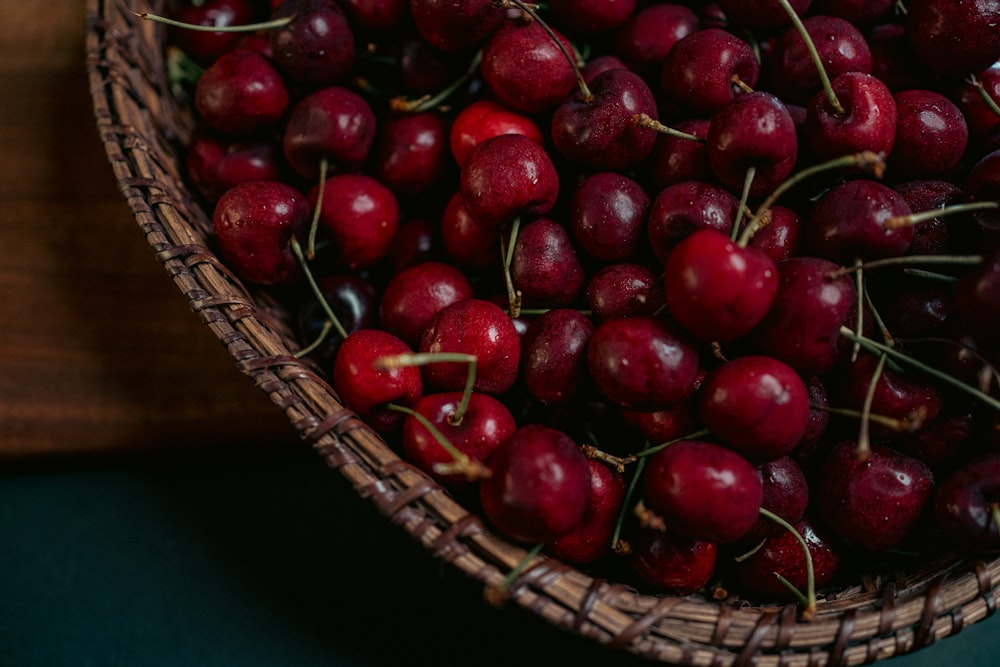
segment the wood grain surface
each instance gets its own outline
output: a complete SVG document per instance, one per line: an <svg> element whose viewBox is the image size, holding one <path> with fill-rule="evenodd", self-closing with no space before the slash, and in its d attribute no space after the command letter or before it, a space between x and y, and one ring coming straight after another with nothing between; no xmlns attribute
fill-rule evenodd
<svg viewBox="0 0 1000 667"><path fill-rule="evenodd" d="M192 312L150 251L116 186L95 126L84 63L85 0L29 1L0 3L0 317L0 460L46 455L226 444L280 446L299 440L282 412L237 369L223 348Z"/></svg>

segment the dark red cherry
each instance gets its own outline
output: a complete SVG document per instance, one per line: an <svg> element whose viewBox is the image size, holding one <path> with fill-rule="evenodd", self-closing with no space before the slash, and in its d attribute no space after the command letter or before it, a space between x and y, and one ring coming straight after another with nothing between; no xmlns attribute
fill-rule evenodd
<svg viewBox="0 0 1000 667"><path fill-rule="evenodd" d="M987 154L973 164L966 176L963 189L966 201L971 202L995 202L1000 201L1000 147ZM971 214L981 227L990 230L1000 229L1000 209L993 209L976 211Z"/></svg>
<svg viewBox="0 0 1000 667"><path fill-rule="evenodd" d="M283 152L288 162L299 175L312 180L319 179L321 161L326 160L332 168L351 169L359 166L367 159L376 135L376 117L370 105L362 96L344 87L332 86L316 90L298 101L293 107L286 122L283 137Z"/></svg>
<svg viewBox="0 0 1000 667"><path fill-rule="evenodd" d="M727 235L731 233L736 217L739 201L732 193L720 186L701 181L684 181L666 187L659 192L652 201L647 222L647 232L652 250L661 264L665 262L673 248L686 237L699 230L711 229Z"/></svg>
<svg viewBox="0 0 1000 667"><path fill-rule="evenodd" d="M227 27L243 25L251 22L254 14L253 8L244 0L209 0L200 4L186 3L180 6L171 14L171 18L181 23L202 26ZM168 32L169 43L176 46L189 58L202 67L208 67L220 56L234 47L240 38L240 33L229 31L212 32L175 27L169 27Z"/></svg>
<svg viewBox="0 0 1000 667"><path fill-rule="evenodd" d="M556 558L567 563L584 564L593 562L610 553L612 546L612 538L625 497L625 483L621 473L600 461L588 459L590 474L590 493L584 515L579 525L560 536L546 546L546 551Z"/></svg>
<svg viewBox="0 0 1000 667"><path fill-rule="evenodd" d="M392 404L410 407L422 396L423 387L420 369L415 366L385 369L375 366L379 358L408 353L412 351L403 341L389 333L378 329L362 329L349 335L341 344L333 364L332 377L333 386L346 407L352 410L379 432L387 432L396 429L402 423L404 414L388 407Z"/></svg>
<svg viewBox="0 0 1000 667"><path fill-rule="evenodd" d="M482 271L499 266L501 255L501 237L499 229L479 224L469 215L460 192L456 192L447 200L440 222L440 232L444 249L448 257L460 267L474 271Z"/></svg>
<svg viewBox="0 0 1000 667"><path fill-rule="evenodd" d="M272 13L272 18L292 18L285 26L273 29L268 33L273 57L279 69L293 81L310 86L325 86L341 82L353 69L355 58L355 43L354 34L345 12L335 0L290 0L279 5Z"/></svg>
<svg viewBox="0 0 1000 667"><path fill-rule="evenodd" d="M873 550L885 550L899 546L908 538L920 519L933 491L934 480L930 469L921 461L880 445L873 445L868 459L859 458L856 442L843 440L832 448L820 473L814 495L824 521L845 540L860 547Z"/></svg>
<svg viewBox="0 0 1000 667"><path fill-rule="evenodd" d="M788 25L792 21L787 11L777 0L719 0L718 4L728 21L735 26L741 26L753 31L773 31ZM789 4L796 14L801 17L809 10L813 0L791 0Z"/></svg>
<svg viewBox="0 0 1000 667"><path fill-rule="evenodd" d="M554 21L569 33L584 35L600 34L617 28L631 17L637 5L637 0L550 0L548 6Z"/></svg>
<svg viewBox="0 0 1000 667"><path fill-rule="evenodd" d="M966 331L981 339L992 340L1000 339L1000 250L992 249L984 257L982 262L960 277L954 288L953 303L956 315Z"/></svg>
<svg viewBox="0 0 1000 667"><path fill-rule="evenodd" d="M614 35L613 53L623 61L627 67L649 80L655 77L672 47L681 39L699 29L700 22L694 10L679 3L659 3L645 5L632 13Z"/></svg>
<svg viewBox="0 0 1000 667"><path fill-rule="evenodd" d="M551 120L551 138L556 151L570 162L597 171L626 171L639 165L652 151L657 134L654 130L641 127L634 120L637 115L644 114L652 118L658 117L656 101L650 88L640 76L629 70L612 69L595 76L588 85L593 99L586 99L579 89L556 108Z"/></svg>
<svg viewBox="0 0 1000 667"><path fill-rule="evenodd" d="M251 181L236 186L225 193L215 205L212 222L221 257L240 277L250 282L268 285L288 285L299 281L302 276L301 265L289 245L294 235L305 231L311 217L311 208L307 199L298 191L280 181Z"/></svg>
<svg viewBox="0 0 1000 667"><path fill-rule="evenodd" d="M772 259L756 248L738 246L728 235L713 229L703 229L695 232L678 243L669 254L664 265L663 283L666 306L671 316L689 332L700 340L726 342L742 337L756 326L768 312L777 292L778 272Z"/></svg>
<svg viewBox="0 0 1000 667"><path fill-rule="evenodd" d="M454 160L460 167L464 166L469 154L476 145L490 138L503 134L521 134L531 139L540 145L544 145L544 139L536 123L528 116L513 110L495 101L488 99L478 99L459 110L452 123L449 132L449 147Z"/></svg>
<svg viewBox="0 0 1000 667"><path fill-rule="evenodd" d="M752 88L756 86L760 73L760 66L752 47L745 41L725 30L718 28L706 28L691 33L676 43L667 56L661 69L659 81L662 93L672 102L694 114L707 117L717 112L734 98L742 94L743 90L734 81L739 81Z"/></svg>
<svg viewBox="0 0 1000 667"><path fill-rule="evenodd" d="M588 346L588 367L600 391L609 399L623 406L643 410L654 410L667 407L681 400L690 393L699 369L699 355L696 347L682 334L662 319L650 317L630 317L603 321L596 327Z"/></svg>
<svg viewBox="0 0 1000 667"><path fill-rule="evenodd" d="M605 266L592 275L585 288L585 295L593 316L599 320L605 320L623 317L642 316L652 316L664 306L662 280L644 264L621 262Z"/></svg>
<svg viewBox="0 0 1000 667"><path fill-rule="evenodd" d="M543 216L554 206L559 190L559 179L554 165L546 150L528 137L518 134L503 134L477 144L470 153L460 175L460 189L466 209L473 220L487 227L498 228L521 216Z"/></svg>
<svg viewBox="0 0 1000 667"><path fill-rule="evenodd" d="M543 313L531 321L522 339L521 366L520 371L526 387L531 396L544 405L564 405L570 403L586 383L587 365L587 346L594 329L593 323L579 311L566 308L554 308Z"/></svg>
<svg viewBox="0 0 1000 667"><path fill-rule="evenodd" d="M447 52L457 52L480 44L504 22L505 13L496 7L492 0L410 0L410 12L414 25L421 36L434 47Z"/></svg>
<svg viewBox="0 0 1000 667"><path fill-rule="evenodd" d="M281 75L268 58L257 51L246 49L239 49L227 52L214 61L200 76L195 88L194 105L200 117L208 127L218 132L232 136L245 136L258 134L275 126L289 108L289 94Z"/></svg>
<svg viewBox="0 0 1000 667"><path fill-rule="evenodd" d="M901 194L913 213L920 213L937 209L943 209L948 206L962 202L962 191L956 184L940 179L915 179L896 184L893 188ZM962 224L960 219L942 215L924 221L914 226L914 234L908 253L917 255L943 254L948 251L955 249L958 236L949 230L953 223Z"/></svg>
<svg viewBox="0 0 1000 667"><path fill-rule="evenodd" d="M378 324L378 303L375 285L369 280L353 273L336 273L323 276L317 279L318 286L326 301L347 333L349 334L362 329L376 328ZM300 307L298 317L299 331L303 341L308 343L317 339L329 323L329 317L314 295L304 301ZM322 343L312 354L325 366L332 363L338 348L343 340L336 331L328 331L324 336Z"/></svg>
<svg viewBox="0 0 1000 667"><path fill-rule="evenodd" d="M801 592L806 591L809 583L805 554L797 536L782 527L780 532L770 537L747 558L737 563L734 573L741 590L753 595L764 596L774 599L791 599L794 595L778 577L778 574ZM840 564L840 556L837 546L807 519L795 522L790 522L806 543L812 561L813 573L813 585L817 588L830 584L837 572Z"/></svg>
<svg viewBox="0 0 1000 667"><path fill-rule="evenodd" d="M777 294L770 310L751 336L753 348L759 353L774 357L790 365L802 375L826 374L837 364L840 330L857 303L853 278L839 273L840 265L821 258L805 256L796 256L777 263L779 282Z"/></svg>
<svg viewBox="0 0 1000 667"><path fill-rule="evenodd" d="M934 511L938 524L948 537L964 547L979 551L994 552L1000 547L1000 527L997 522L997 508L1000 503L1000 454L990 454L964 464L942 481L934 496Z"/></svg>
<svg viewBox="0 0 1000 667"><path fill-rule="evenodd" d="M585 177L572 192L569 208L569 225L574 238L584 252L593 258L603 262L613 262L627 260L635 254L644 230L650 205L650 198L639 184L627 176L613 172L599 172Z"/></svg>
<svg viewBox="0 0 1000 667"><path fill-rule="evenodd" d="M383 328L396 335L413 348L418 347L421 337L434 315L443 308L454 303L473 297L473 288L461 270L445 262L432 261L420 263L406 268L391 277L385 287L379 305L380 320Z"/></svg>
<svg viewBox="0 0 1000 667"><path fill-rule="evenodd" d="M477 356L475 389L490 394L500 394L511 388L516 380L520 359L520 338L511 319L500 307L489 301L473 298L447 305L435 314L421 338L419 351L423 353L457 353ZM468 376L468 364L461 362L438 362L423 366L423 373L428 386L441 391L460 390L465 387Z"/></svg>
<svg viewBox="0 0 1000 667"><path fill-rule="evenodd" d="M847 72L832 80L831 86L844 111L838 111L832 106L828 97L824 92L815 93L808 103L803 133L806 143L818 159L827 159L867 150L878 154L889 155L894 143L896 134L897 112L895 101L889 88L880 80L872 75L860 72Z"/></svg>
<svg viewBox="0 0 1000 667"><path fill-rule="evenodd" d="M975 142L989 137L1000 124L1000 115L996 114L983 98L983 92L994 102L1000 104L1000 60L983 70L975 74L975 80L980 86L974 85L969 78L963 79L956 92L953 99L960 109L967 123L970 136Z"/></svg>
<svg viewBox="0 0 1000 667"><path fill-rule="evenodd" d="M449 128L441 114L435 111L419 112L394 115L387 118L380 124L371 155L372 175L400 196L413 196L424 192L439 184L444 178L450 165L448 145Z"/></svg>
<svg viewBox="0 0 1000 667"><path fill-rule="evenodd" d="M1000 21L1000 4L992 1L978 2L968 2L964 0L914 0L907 5L905 21L906 32L911 54L922 66L935 73L946 76L960 77L977 72L1000 59L1000 32L996 29Z"/></svg>
<svg viewBox="0 0 1000 667"><path fill-rule="evenodd" d="M761 463L756 466L762 482L763 493L761 507L773 513L793 525L803 519L809 504L809 482L801 467L791 456L785 455L773 460ZM754 526L744 539L745 544L755 545L763 539L786 532L786 529L769 517L761 515L757 520Z"/></svg>
<svg viewBox="0 0 1000 667"><path fill-rule="evenodd" d="M516 431L516 423L508 408L492 396L472 391L460 420L455 419L463 399L463 392L456 391L425 395L410 408L429 421L444 438L461 453L478 462L485 462L496 448ZM458 472L441 472L436 469L437 464L451 465L456 460L415 416L407 415L402 424L401 442L406 458L451 490L467 489L472 483L468 477Z"/></svg>
<svg viewBox="0 0 1000 667"><path fill-rule="evenodd" d="M190 141L185 159L185 166L192 181L199 193L213 204L229 189L240 183L256 180L280 180L280 151L274 141L264 137L232 139L197 131Z"/></svg>
<svg viewBox="0 0 1000 667"><path fill-rule="evenodd" d="M583 267L575 251L568 231L560 224L548 218L538 218L520 226L510 265L510 273L515 289L521 293L523 307L531 308L556 308L569 305L581 292L586 278Z"/></svg>
<svg viewBox="0 0 1000 667"><path fill-rule="evenodd" d="M590 495L590 468L587 458L573 440L563 432L540 424L528 424L521 427L495 450L487 462L492 474L480 482L480 498L485 516L500 533L511 539L530 543L550 542L578 526L584 518Z"/></svg>
<svg viewBox="0 0 1000 667"><path fill-rule="evenodd" d="M490 36L482 50L481 70L483 78L489 89L500 102L518 111L531 114L549 111L563 101L576 85L576 75L571 63L547 31L536 21L520 22L507 20ZM549 27L569 55L573 53L572 44L556 30Z"/></svg>
<svg viewBox="0 0 1000 667"><path fill-rule="evenodd" d="M671 406L660 410L650 411L624 410L627 422L635 426L652 446L684 438L702 428L697 416L695 408L695 400L705 374L704 370L699 370L689 395Z"/></svg>
<svg viewBox="0 0 1000 667"><path fill-rule="evenodd" d="M332 241L332 260L336 266L349 270L361 270L370 268L386 256L399 226L399 205L394 193L371 176L345 173L332 175L326 180L322 192L322 206L319 217L319 224ZM310 192L310 201L317 205L316 200L319 195L319 186L314 186Z"/></svg>
<svg viewBox="0 0 1000 667"><path fill-rule="evenodd" d="M412 218L401 222L385 257L385 263L389 271L394 274L410 266L428 261L439 261L445 259L445 253L441 239L439 225L433 221L425 218Z"/></svg>
<svg viewBox="0 0 1000 667"><path fill-rule="evenodd" d="M731 449L705 441L685 440L666 446L649 459L643 479L643 486L648 506L664 520L668 530L690 539L703 540L724 544L735 542L747 534L757 520L762 499L762 482L757 470L744 458Z"/></svg>
<svg viewBox="0 0 1000 667"><path fill-rule="evenodd" d="M657 139L649 160L648 171L650 192L658 192L673 184L686 181L709 181L710 173L706 149L703 142L661 133ZM695 118L671 123L670 127L678 131L704 140L707 136L709 123L707 119Z"/></svg>
<svg viewBox="0 0 1000 667"><path fill-rule="evenodd" d="M378 32L391 31L399 28L409 15L409 0L342 0L341 4L350 19L351 24L364 31Z"/></svg>
<svg viewBox="0 0 1000 667"><path fill-rule="evenodd" d="M957 105L942 94L927 90L913 89L898 92L894 95L897 110L896 135L888 162L890 174L897 178L924 178L948 176L965 154L969 134L965 119Z"/></svg>
<svg viewBox="0 0 1000 667"><path fill-rule="evenodd" d="M665 532L649 528L640 531L633 547L633 568L644 581L663 591L679 595L691 595L707 585L714 574L718 555L718 546L712 541L686 539L670 532Z"/></svg>
<svg viewBox="0 0 1000 667"><path fill-rule="evenodd" d="M836 262L850 264L857 258L871 259L898 256L906 253L913 238L913 228L910 224L894 228L890 221L894 218L910 215L911 211L902 196L887 185L868 179L857 179L844 182L828 190L817 202L808 215L805 227L807 246L813 254Z"/></svg>
<svg viewBox="0 0 1000 667"><path fill-rule="evenodd" d="M800 250L800 241L802 222L801 217L793 210L783 206L773 206L763 212L762 216L766 219L765 225L755 233L750 240L748 245L761 251L776 262L798 254Z"/></svg>
<svg viewBox="0 0 1000 667"><path fill-rule="evenodd" d="M708 372L698 393L697 410L700 420L725 444L753 462L758 463L773 460L789 454L805 435L809 416L809 396L804 382L790 366L776 359L760 355L749 355L731 359Z"/></svg>
<svg viewBox="0 0 1000 667"><path fill-rule="evenodd" d="M769 194L789 176L795 164L798 152L796 127L789 111L779 99L770 93L757 91L736 96L712 116L706 142L709 164L713 173L724 185L737 192L743 191L748 169L754 169L754 175L748 195L755 198Z"/></svg>

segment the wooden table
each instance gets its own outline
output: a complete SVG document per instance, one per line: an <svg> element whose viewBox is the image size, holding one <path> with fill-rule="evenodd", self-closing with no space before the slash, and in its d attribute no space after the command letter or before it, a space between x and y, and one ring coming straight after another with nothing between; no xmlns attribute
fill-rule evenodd
<svg viewBox="0 0 1000 667"><path fill-rule="evenodd" d="M84 0L27 0L0 4L0 306L0 460L26 456L220 444L279 443L298 440L282 411L237 370L225 350L194 315L152 254L118 191L95 126L84 63Z"/></svg>

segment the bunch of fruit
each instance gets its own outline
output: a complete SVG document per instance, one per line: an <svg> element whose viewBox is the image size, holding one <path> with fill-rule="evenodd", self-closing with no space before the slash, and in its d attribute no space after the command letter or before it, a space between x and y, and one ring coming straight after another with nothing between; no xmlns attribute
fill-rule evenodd
<svg viewBox="0 0 1000 667"><path fill-rule="evenodd" d="M953 0L738 0L658 2L633 0L307 0L205 0L156 19L172 21L169 58L179 94L189 95L200 125L186 149L188 178L212 212L218 254L236 275L269 291L296 316L303 356L314 359L344 402L407 458L485 517L498 533L580 567L632 578L659 592L743 595L755 600L802 599L809 614L817 593L846 573L894 558L923 558L939 542L978 553L1000 550L1000 55L1000 3Z"/></svg>

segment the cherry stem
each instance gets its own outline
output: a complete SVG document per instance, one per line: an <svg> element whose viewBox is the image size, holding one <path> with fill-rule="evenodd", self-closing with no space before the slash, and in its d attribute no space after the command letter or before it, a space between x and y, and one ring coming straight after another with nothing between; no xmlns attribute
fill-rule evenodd
<svg viewBox="0 0 1000 667"><path fill-rule="evenodd" d="M971 357L981 363L984 369L980 372L984 377L980 378L980 390L988 394L988 388L991 380L1000 384L1000 373L993 364L974 349L957 340L939 337L921 337L919 338L905 338L900 341L907 345L918 344L945 344L961 348L960 355Z"/></svg>
<svg viewBox="0 0 1000 667"><path fill-rule="evenodd" d="M505 245L502 237L500 241L503 264L504 278L507 291L509 307L509 317L514 318L521 316L521 309L522 297L521 292L515 289L512 278L510 269L520 225L520 218L515 218L511 225L510 236L508 241Z"/></svg>
<svg viewBox="0 0 1000 667"><path fill-rule="evenodd" d="M670 445L686 440L690 440L700 438L710 434L709 429L701 429L690 434L661 443L631 455L638 459L642 459L656 453Z"/></svg>
<svg viewBox="0 0 1000 667"><path fill-rule="evenodd" d="M326 319L319 333L312 343L301 349L293 355L296 358L302 358L309 355L316 350L327 336L333 327L332 320Z"/></svg>
<svg viewBox="0 0 1000 667"><path fill-rule="evenodd" d="M882 375L888 355L882 353L879 358L868 384L862 407L857 446L857 460L863 463L871 458L871 445L869 432L871 409L878 382Z"/></svg>
<svg viewBox="0 0 1000 667"><path fill-rule="evenodd" d="M390 403L387 408L413 417L428 431L435 440L453 459L453 463L436 463L433 468L436 474L462 474L471 482L483 479L491 475L491 470L481 462L471 458L453 445L440 431L435 425L422 414L406 406Z"/></svg>
<svg viewBox="0 0 1000 667"><path fill-rule="evenodd" d="M510 571L505 576L500 584L493 586L487 586L484 592L484 596L489 603L494 606L500 606L508 600L510 589L518 577L526 570L528 566L539 554L545 545L541 543L536 545L526 553Z"/></svg>
<svg viewBox="0 0 1000 667"><path fill-rule="evenodd" d="M991 513L995 528L1000 532L1000 503L994 502L991 506Z"/></svg>
<svg viewBox="0 0 1000 667"><path fill-rule="evenodd" d="M297 238L294 236L290 239L289 244L301 267L308 283L320 306L336 331L343 338L347 338L348 334L331 307L324 294L318 285L310 269L302 248Z"/></svg>
<svg viewBox="0 0 1000 667"><path fill-rule="evenodd" d="M855 258L855 265L856 268L855 275L856 311L856 322L855 331L859 336L863 333L864 327L864 310L865 288L863 272L860 258ZM860 343L855 341L852 348L851 361L856 361L860 351Z"/></svg>
<svg viewBox="0 0 1000 667"><path fill-rule="evenodd" d="M588 458L601 461L613 467L620 473L624 473L627 465L638 460L637 455L631 455L624 457L619 457L608 453L591 444L586 444L581 446L582 451Z"/></svg>
<svg viewBox="0 0 1000 667"><path fill-rule="evenodd" d="M295 19L295 15L280 18L264 22L232 26L213 26L188 23L179 21L147 12L138 12L132 11L131 13L138 18L164 24L169 26L204 32L253 32L278 28L286 25Z"/></svg>
<svg viewBox="0 0 1000 667"><path fill-rule="evenodd" d="M738 87L742 91L745 93L750 93L755 92L753 88L740 78L738 74L733 74L730 79L731 83ZM759 57L758 60L759 63Z"/></svg>
<svg viewBox="0 0 1000 667"><path fill-rule="evenodd" d="M175 84L180 83L194 86L204 70L181 50L175 46L169 46L166 52L166 60L168 76L170 82Z"/></svg>
<svg viewBox="0 0 1000 667"><path fill-rule="evenodd" d="M845 111L834 91L819 54L812 39L800 18L787 0L778 0L787 13L795 28L801 36L817 70L825 93L829 103L837 115L843 115Z"/></svg>
<svg viewBox="0 0 1000 667"><path fill-rule="evenodd" d="M617 552L619 547L621 534L623 527L625 518L629 511L629 507L631 503L631 498L634 497L639 481L642 477L642 473L646 463L647 459L643 458L639 458L634 474L626 491L625 498L618 516L611 540L612 549Z"/></svg>
<svg viewBox="0 0 1000 667"><path fill-rule="evenodd" d="M865 303L872 314L873 318L881 333L885 344L891 347L895 345L895 338L891 333L885 323L872 300L866 286L863 294ZM859 328L859 333L862 333Z"/></svg>
<svg viewBox="0 0 1000 667"><path fill-rule="evenodd" d="M933 209L917 213L912 213L907 215L890 217L885 223L885 228L891 230L913 225L943 216L980 210L987 210L1000 208L1000 202L994 201L981 201L953 205L937 209Z"/></svg>
<svg viewBox="0 0 1000 667"><path fill-rule="evenodd" d="M890 266L895 266L917 264L934 264L975 266L982 262L984 256L978 255L902 255L904 256L891 257L874 260L849 267L842 267L829 275L833 278L837 278L859 270L868 270Z"/></svg>
<svg viewBox="0 0 1000 667"><path fill-rule="evenodd" d="M751 237L745 235L745 239L740 237L739 233L739 229L742 223L749 198L749 193L756 175L756 166L749 166L746 172L742 191L738 207L737 216L733 224L731 232L731 240L735 242L740 238L739 242L736 244L741 247L745 247Z"/></svg>
<svg viewBox="0 0 1000 667"><path fill-rule="evenodd" d="M998 116L1000 116L1000 104L990 95L980 80L973 75L969 80L970 84L977 88L978 92L984 103L992 112Z"/></svg>
<svg viewBox="0 0 1000 667"><path fill-rule="evenodd" d="M440 105L474 77L481 63L482 51L480 50L473 57L465 73L455 81L434 95L427 95L414 99L410 99L403 97L394 98L390 100L390 107L393 111L408 112L420 112L435 108Z"/></svg>
<svg viewBox="0 0 1000 667"><path fill-rule="evenodd" d="M778 524L793 534L803 549L806 564L807 590L804 595L781 575L777 573L774 574L794 593L798 596L805 606L802 615L803 620L810 621L815 618L816 608L815 580L813 559L807 543L799 531L786 520L762 506L759 511L761 515Z"/></svg>
<svg viewBox="0 0 1000 667"><path fill-rule="evenodd" d="M951 275L925 270L910 268L906 268L902 271L908 275L912 275L912 276L941 282L952 283L958 282L959 278Z"/></svg>
<svg viewBox="0 0 1000 667"><path fill-rule="evenodd" d="M923 425L925 415L920 409L903 418L897 418L869 412L868 418L870 423L875 423L901 433L913 433ZM845 417L862 418L862 411L814 404L810 408Z"/></svg>
<svg viewBox="0 0 1000 667"><path fill-rule="evenodd" d="M319 166L320 170L317 193L317 197L310 226L306 251L306 255L307 259L311 260L315 258L316 237L323 205L323 201L329 165L328 159L325 157L321 159Z"/></svg>
<svg viewBox="0 0 1000 667"><path fill-rule="evenodd" d="M675 129L664 124L645 113L640 113L633 116L634 123L640 128L651 129L655 130L660 133L677 138L693 141L701 143L705 143L706 139Z"/></svg>
<svg viewBox="0 0 1000 667"><path fill-rule="evenodd" d="M571 55L566 47L547 23L541 19L533 7L521 0L494 0L494 5L498 7L508 7L512 5L522 10L543 29L554 42L569 63L573 71L584 102L589 103L593 101L594 97L578 65L575 55Z"/></svg>
<svg viewBox="0 0 1000 667"><path fill-rule="evenodd" d="M434 352L422 353L413 352L379 357L375 362L375 368L385 370L407 367L428 365L434 363L468 363L467 379L463 390L463 394L455 413L449 418L449 422L456 426L460 424L468 408L477 374L478 356L471 354L452 352Z"/></svg>
<svg viewBox="0 0 1000 667"><path fill-rule="evenodd" d="M764 215L774 204L777 200L789 190L805 180L821 172L837 169L850 168L858 168L879 178L883 177L886 166L884 158L880 155L871 151L861 151L861 152L838 157L812 166L804 169L791 176L778 186L759 206L756 213L748 224L740 241L740 246L745 246L754 234L769 223L769 219Z"/></svg>
<svg viewBox="0 0 1000 667"><path fill-rule="evenodd" d="M948 384L981 401L996 410L1000 411L1000 401L950 375L898 351L894 348L862 336L859 336L848 327L842 326L840 330L841 335L851 340L859 340L863 346L871 350L884 353L895 360L928 374L944 383Z"/></svg>

